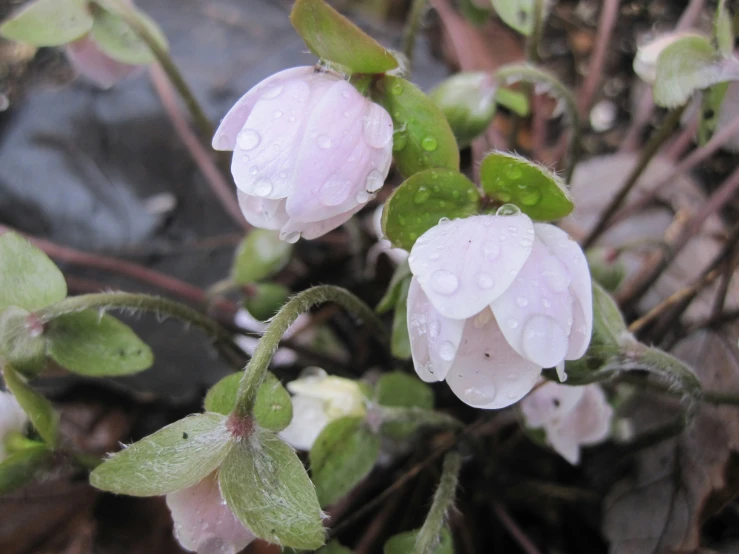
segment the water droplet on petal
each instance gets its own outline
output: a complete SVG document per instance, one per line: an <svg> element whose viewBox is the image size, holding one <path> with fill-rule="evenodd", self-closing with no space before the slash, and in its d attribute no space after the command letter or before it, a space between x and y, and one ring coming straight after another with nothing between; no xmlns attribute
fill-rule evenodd
<svg viewBox="0 0 739 554"><path fill-rule="evenodd" d="M283 85L276 85L268 88L262 93L261 98L267 99L271 99L275 98L281 94L283 90Z"/></svg>
<svg viewBox="0 0 739 554"><path fill-rule="evenodd" d="M286 242L293 244L297 242L300 238L301 234L298 230L294 232L286 233L280 233L280 239Z"/></svg>
<svg viewBox="0 0 739 554"><path fill-rule="evenodd" d="M277 110L273 112L273 117L274 119L278 119L282 117L283 113L281 111Z"/></svg>
<svg viewBox="0 0 739 554"><path fill-rule="evenodd" d="M548 299L544 298L542 298L542 305L547 309L551 307L551 303Z"/></svg>
<svg viewBox="0 0 739 554"><path fill-rule="evenodd" d="M489 275L484 273L480 273L477 278L477 283L480 288L485 289L489 289L493 287L494 283L494 279Z"/></svg>
<svg viewBox="0 0 739 554"><path fill-rule="evenodd" d="M521 214L521 210L516 206L512 204L504 204L496 210L496 215L501 216L509 216Z"/></svg>
<svg viewBox="0 0 739 554"><path fill-rule="evenodd" d="M357 193L355 198L358 203L363 204L369 201L371 195L365 191L361 190Z"/></svg>
<svg viewBox="0 0 739 554"><path fill-rule="evenodd" d="M258 146L261 140L261 137L257 131L252 129L243 129L237 136L237 143L239 148L245 151L252 150Z"/></svg>
<svg viewBox="0 0 739 554"><path fill-rule="evenodd" d="M456 292L459 286L459 280L456 275L450 271L441 269L434 272L431 277L431 286L434 291L440 294L448 296Z"/></svg>
<svg viewBox="0 0 739 554"><path fill-rule="evenodd" d="M491 241L486 241L483 245L483 253L486 260L491 261L495 260L499 256L500 252L500 247L495 243Z"/></svg>
<svg viewBox="0 0 739 554"><path fill-rule="evenodd" d="M520 238L520 245L524 247L528 247L531 246L532 242L531 240L526 238L522 238L521 240Z"/></svg>
<svg viewBox="0 0 739 554"><path fill-rule="evenodd" d="M370 193L374 193L378 191L383 186L384 182L384 178L382 173L376 169L372 169L369 173L366 179L365 186L366 191Z"/></svg>
<svg viewBox="0 0 739 554"><path fill-rule="evenodd" d="M437 338L440 332L440 322L436 320L433 321L428 324L428 329L429 337L433 339Z"/></svg>
<svg viewBox="0 0 739 554"><path fill-rule="evenodd" d="M514 166L514 167L509 168L506 174L509 179L515 180L519 179L522 175L522 172L520 168Z"/></svg>
<svg viewBox="0 0 739 554"><path fill-rule="evenodd" d="M259 172L259 170L257 166L252 166L249 170L249 174L253 176L256 176Z"/></svg>
<svg viewBox="0 0 739 554"><path fill-rule="evenodd" d="M421 145L424 150L431 152L437 149L438 145L437 140L431 136L424 137L421 142Z"/></svg>
<svg viewBox="0 0 739 554"><path fill-rule="evenodd" d="M317 140L317 145L318 143L319 148L326 150L326 149L330 149L332 146L332 141L330 137L326 135L320 135Z"/></svg>
<svg viewBox="0 0 739 554"><path fill-rule="evenodd" d="M526 307L529 303L528 299L522 296L518 296L516 300L516 304L520 307Z"/></svg>
<svg viewBox="0 0 739 554"><path fill-rule="evenodd" d="M437 252L433 252L429 257L430 260L434 261L439 259L441 255Z"/></svg>
<svg viewBox="0 0 739 554"><path fill-rule="evenodd" d="M255 182L254 187L254 194L261 197L265 197L269 195L273 190L273 186L272 181L268 178L260 178Z"/></svg>
<svg viewBox="0 0 739 554"><path fill-rule="evenodd" d="M516 319L512 318L509 318L507 322L507 324L509 328L514 329L518 327L519 323Z"/></svg>
<svg viewBox="0 0 739 554"><path fill-rule="evenodd" d="M453 344L449 341L444 341L439 348L439 355L443 360L448 361L453 361L455 354L455 348Z"/></svg>
<svg viewBox="0 0 739 554"><path fill-rule="evenodd" d="M438 225L444 225L450 222L450 219L446 217L439 218Z"/></svg>

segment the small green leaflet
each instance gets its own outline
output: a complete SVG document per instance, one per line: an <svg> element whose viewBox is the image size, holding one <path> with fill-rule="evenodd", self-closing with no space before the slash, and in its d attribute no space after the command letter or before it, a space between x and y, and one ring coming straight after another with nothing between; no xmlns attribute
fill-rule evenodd
<svg viewBox="0 0 739 554"><path fill-rule="evenodd" d="M36 0L28 3L9 17L0 27L0 35L10 40L31 44L38 47L51 46L61 46L78 39L90 31L93 25L93 19L88 9L86 0Z"/></svg>

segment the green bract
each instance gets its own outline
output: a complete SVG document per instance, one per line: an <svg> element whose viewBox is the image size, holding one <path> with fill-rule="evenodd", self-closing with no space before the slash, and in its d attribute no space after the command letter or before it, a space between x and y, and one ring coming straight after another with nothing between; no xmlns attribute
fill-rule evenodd
<svg viewBox="0 0 739 554"><path fill-rule="evenodd" d="M398 371L382 374L375 387L375 401L381 405L395 407L416 407L426 409L434 409L434 395L431 387L414 376Z"/></svg>
<svg viewBox="0 0 739 554"><path fill-rule="evenodd" d="M407 298L410 285L410 277L403 280L399 288L399 293L395 307L391 337L391 354L396 358L404 360L410 359L412 355L409 335L407 323Z"/></svg>
<svg viewBox="0 0 739 554"><path fill-rule="evenodd" d="M16 306L29 311L34 311L61 300L65 298L67 294L66 282L63 275L45 253L20 236L14 233L6 233L0 236L0 312L9 306Z"/></svg>
<svg viewBox="0 0 739 554"><path fill-rule="evenodd" d="M28 417L33 426L44 441L53 448L57 441L59 417L48 400L39 394L30 387L21 375L19 375L11 365L6 364L3 370L3 375L6 385Z"/></svg>
<svg viewBox="0 0 739 554"><path fill-rule="evenodd" d="M261 321L265 321L275 315L287 300L291 293L289 289L277 283L263 283L261 284L253 285L247 296L244 300L244 306L254 318Z"/></svg>
<svg viewBox="0 0 739 554"><path fill-rule="evenodd" d="M238 284L247 284L264 279L280 271L289 261L293 245L280 240L277 232L263 229L253 229L242 241L236 252L231 271L231 280Z"/></svg>
<svg viewBox="0 0 739 554"><path fill-rule="evenodd" d="M485 193L492 199L505 203L512 203L519 207L523 213L535 220L544 221L558 219L566 216L573 210L574 206L566 186L558 176L543 166L514 154L495 152L486 157L481 164L480 179Z"/></svg>
<svg viewBox="0 0 739 554"><path fill-rule="evenodd" d="M311 472L321 506L329 506L348 492L370 472L379 454L380 440L378 436L370 431L362 417L343 417L333 421L326 426L317 438L309 454Z"/></svg>
<svg viewBox="0 0 739 554"><path fill-rule="evenodd" d="M325 534L321 518L321 512L314 488L301 462L292 448L270 433L258 431L244 441L235 442L219 471L219 485L224 498L234 515L258 537L275 544L314 551L325 543Z"/></svg>
<svg viewBox="0 0 739 554"><path fill-rule="evenodd" d="M140 11L128 6L121 6L116 2L108 0L96 0L91 6L94 19L91 35L101 50L117 62L138 65L154 63L156 59L148 45L126 22L119 12L124 9L142 25L147 28L150 34L165 51L168 47L167 39L157 24L149 17Z"/></svg>
<svg viewBox="0 0 739 554"><path fill-rule="evenodd" d="M441 218L451 219L464 217L478 213L480 206L480 195L474 184L458 171L443 169L431 169L415 174L399 186L387 200L383 211L382 220L383 234L396 246L410 250L419 236L438 223Z"/></svg>
<svg viewBox="0 0 739 554"><path fill-rule="evenodd" d="M352 73L383 73L398 67L398 63L391 53L347 19L322 0L297 0L293 7L290 18L292 24L311 50L320 58L339 64Z"/></svg>
<svg viewBox="0 0 739 554"><path fill-rule="evenodd" d="M45 332L48 343L48 355L62 366L75 373L88 376L104 376L109 377L133 374L149 368L153 364L154 358L151 349L134 333L132 329L112 316L99 314L94 309L60 316L49 323Z"/></svg>
<svg viewBox="0 0 739 554"><path fill-rule="evenodd" d="M24 485L32 480L39 472L39 471L51 461L52 453L46 446L40 445L38 446L30 447L11 454L0 462L0 495L6 494Z"/></svg>
<svg viewBox="0 0 739 554"><path fill-rule="evenodd" d="M8 39L31 44L35 46L60 46L78 39L90 31L93 25L93 19L87 7L87 0L36 0L29 3L14 14L0 26L0 34Z"/></svg>
<svg viewBox="0 0 739 554"><path fill-rule="evenodd" d="M207 413L188 417L167 426L122 450L106 460L92 472L90 479L91 485L106 491L133 496L156 496L183 489L195 485L212 472L217 469L232 448L231 435L225 427L226 418L219 414Z"/></svg>
<svg viewBox="0 0 739 554"><path fill-rule="evenodd" d="M534 31L536 0L492 0L492 4L499 17L509 26L518 32L528 37Z"/></svg>
<svg viewBox="0 0 739 554"><path fill-rule="evenodd" d="M663 107L674 108L686 104L695 91L707 88L718 83L739 79L739 61L734 58L724 58L714 48L708 39L698 36L684 36L663 49L657 60L656 78L653 90L655 103Z"/></svg>
<svg viewBox="0 0 739 554"><path fill-rule="evenodd" d="M459 166L459 153L454 134L441 110L419 88L402 78L386 75L377 84L373 92L373 99L385 108L393 120L395 132L393 145L394 159L400 172L407 177L429 168L444 168L456 170Z"/></svg>
<svg viewBox="0 0 739 554"><path fill-rule="evenodd" d="M30 313L20 308L10 307L0 313L0 359L11 364L23 375L32 376L42 371L46 365L46 342L44 336L31 330L28 325Z"/></svg>
<svg viewBox="0 0 739 554"><path fill-rule="evenodd" d="M397 266L389 284L387 291L376 307L376 311L381 314L389 311L395 307L398 301L404 281L410 280L411 274L409 265L407 260Z"/></svg>

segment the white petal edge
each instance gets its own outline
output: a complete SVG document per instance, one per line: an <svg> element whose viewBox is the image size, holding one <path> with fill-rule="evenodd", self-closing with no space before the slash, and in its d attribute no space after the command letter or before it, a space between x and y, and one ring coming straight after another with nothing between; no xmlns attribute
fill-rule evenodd
<svg viewBox="0 0 739 554"><path fill-rule="evenodd" d="M296 395L292 397L293 411L293 417L289 426L279 432L279 436L293 448L304 451L310 451L315 441L330 420L324 409L324 403L321 399L303 395Z"/></svg>

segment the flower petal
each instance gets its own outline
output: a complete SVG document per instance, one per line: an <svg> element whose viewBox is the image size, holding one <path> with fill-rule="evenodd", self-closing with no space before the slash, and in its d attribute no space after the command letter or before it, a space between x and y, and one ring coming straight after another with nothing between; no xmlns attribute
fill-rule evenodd
<svg viewBox="0 0 739 554"><path fill-rule="evenodd" d="M321 399L299 394L292 397L293 417L289 426L278 434L282 439L294 448L305 451L310 451L315 441L330 420L324 409L324 403Z"/></svg>
<svg viewBox="0 0 739 554"><path fill-rule="evenodd" d="M430 301L441 314L454 319L463 319L477 314L497 298L510 286L531 252L535 229L530 219L522 214L507 216L480 215L442 223L430 229L419 238L413 247L409 261L410 267Z"/></svg>
<svg viewBox="0 0 739 554"><path fill-rule="evenodd" d="M551 381L545 381L521 402L520 407L527 427L534 428L540 428L550 424L562 422L568 417L583 396L586 387L561 385Z"/></svg>
<svg viewBox="0 0 739 554"><path fill-rule="evenodd" d="M256 538L246 527L237 520L222 498L215 471L195 485L166 495L166 502L172 514L175 537L186 550L204 554L235 554L240 551Z"/></svg>
<svg viewBox="0 0 739 554"><path fill-rule="evenodd" d="M285 199L273 200L249 195L237 189L238 200L242 213L247 221L253 226L265 229L278 230L287 223L289 219L285 210Z"/></svg>
<svg viewBox="0 0 739 554"><path fill-rule="evenodd" d="M267 78L251 89L237 101L222 120L213 138L212 146L215 150L230 151L236 148L237 135L242 129L254 106L264 92L286 80L312 76L314 70L313 66L300 66L282 71Z"/></svg>
<svg viewBox="0 0 739 554"><path fill-rule="evenodd" d="M588 263L580 246L565 232L554 225L546 224L535 224L536 235L567 268L571 276L570 291L574 299L573 308L573 320L566 359L571 360L578 359L584 355L589 345L592 333L593 317L592 283Z"/></svg>
<svg viewBox="0 0 739 554"><path fill-rule="evenodd" d="M506 339L513 349L521 355L542 367L554 367L564 359L568 348L568 337L573 320L572 307L572 297L570 293L570 273L566 266L554 256L540 239L536 235L531 253L514 281L508 289L491 303L491 307Z"/></svg>
<svg viewBox="0 0 739 554"><path fill-rule="evenodd" d="M592 384L582 387L584 391L583 396L570 414L567 421L563 423L563 427L567 427L577 438L580 444L589 445L598 443L606 439L610 433L613 414L613 408L608 402L602 388L596 384Z"/></svg>
<svg viewBox="0 0 739 554"><path fill-rule="evenodd" d="M418 375L425 382L443 381L454 361L462 336L465 320L455 320L444 317L435 309L419 285L416 277L411 280L407 301L407 318L412 357Z"/></svg>
<svg viewBox="0 0 739 554"><path fill-rule="evenodd" d="M5 443L5 437L11 432L23 433L28 422L28 417L19 404L15 397L9 392L0 391L0 462L6 457Z"/></svg>
<svg viewBox="0 0 739 554"><path fill-rule="evenodd" d="M80 39L66 45L65 52L67 58L76 71L103 89L108 89L120 81L141 70L139 66L119 62L107 56L89 36L86 35Z"/></svg>
<svg viewBox="0 0 739 554"><path fill-rule="evenodd" d="M361 210L365 205L359 204L349 211L327 219L326 220L309 223L295 221L291 219L283 226L280 232L280 238L288 242L296 242L301 236L306 239L313 239L323 235L340 226L350 219L354 214Z"/></svg>
<svg viewBox="0 0 739 554"><path fill-rule="evenodd" d="M541 373L541 367L521 357L509 346L495 320L487 309L477 317L466 320L460 347L452 367L447 375L446 380L453 392L464 402L471 406L484 409L500 409L515 403L528 393L534 386Z"/></svg>

